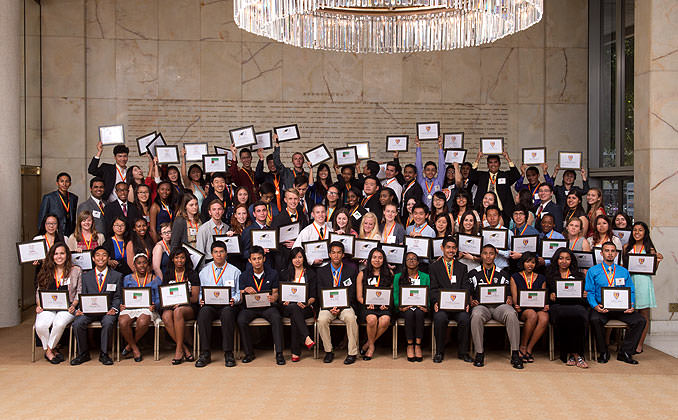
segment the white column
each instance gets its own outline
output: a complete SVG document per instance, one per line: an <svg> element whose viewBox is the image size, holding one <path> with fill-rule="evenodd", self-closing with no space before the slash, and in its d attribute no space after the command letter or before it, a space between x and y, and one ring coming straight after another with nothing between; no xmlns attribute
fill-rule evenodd
<svg viewBox="0 0 678 420"><path fill-rule="evenodd" d="M20 32L22 20L22 12L21 0L1 0L0 5L0 76L0 147L2 159L0 166L0 179L3 185L3 197L0 201L0 213L2 220L0 227L0 327L17 325L22 320L19 305L21 285L20 268L17 262L15 242L20 240L21 215L20 136L21 115L20 110L21 53Z"/></svg>

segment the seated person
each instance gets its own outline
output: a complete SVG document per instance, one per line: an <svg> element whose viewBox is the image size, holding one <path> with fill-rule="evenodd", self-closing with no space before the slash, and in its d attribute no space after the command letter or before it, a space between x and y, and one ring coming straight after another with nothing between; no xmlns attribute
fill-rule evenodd
<svg viewBox="0 0 678 420"><path fill-rule="evenodd" d="M428 306L400 306L400 288L406 286L430 286L430 279L428 274L418 270L419 262L417 255L413 252L407 252L402 272L396 274L393 283L393 297L394 307L399 308L401 316L404 318L407 343L407 358L409 362L423 361L423 356L421 348L421 344L424 332L424 319L427 312L428 314Z"/></svg>

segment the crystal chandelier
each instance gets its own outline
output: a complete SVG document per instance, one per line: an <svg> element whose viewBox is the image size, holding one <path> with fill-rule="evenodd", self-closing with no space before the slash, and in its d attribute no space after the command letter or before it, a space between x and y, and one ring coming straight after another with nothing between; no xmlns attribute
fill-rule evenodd
<svg viewBox="0 0 678 420"><path fill-rule="evenodd" d="M343 52L366 53L402 53L424 51L436 51L475 46L491 42L529 27L540 21L543 13L543 0L234 0L234 17L236 23L241 29L294 46Z"/></svg>

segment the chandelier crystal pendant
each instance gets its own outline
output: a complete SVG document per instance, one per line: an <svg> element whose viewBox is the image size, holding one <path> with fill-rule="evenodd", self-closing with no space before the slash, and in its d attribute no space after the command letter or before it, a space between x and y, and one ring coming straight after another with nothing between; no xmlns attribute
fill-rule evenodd
<svg viewBox="0 0 678 420"><path fill-rule="evenodd" d="M364 53L405 53L423 51L437 51L476 46L494 41L530 27L541 20L543 13L543 0L234 0L234 16L236 24L246 31L294 46L343 52Z"/></svg>

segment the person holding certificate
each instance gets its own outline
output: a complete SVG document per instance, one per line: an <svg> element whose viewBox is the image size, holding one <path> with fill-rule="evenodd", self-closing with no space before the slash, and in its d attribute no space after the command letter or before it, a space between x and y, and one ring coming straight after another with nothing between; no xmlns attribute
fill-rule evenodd
<svg viewBox="0 0 678 420"><path fill-rule="evenodd" d="M375 248L370 251L366 264L366 268L359 273L356 280L356 295L358 302L362 305L363 317L367 325L367 341L362 347L360 352L363 356L363 360L371 360L375 350L375 341L389 328L391 321L391 308L385 305L377 306L366 303L364 290L368 287L383 289L388 293L392 293L393 275L386 262L386 256L383 250L379 248Z"/></svg>
<svg viewBox="0 0 678 420"><path fill-rule="evenodd" d="M519 192L524 189L528 190L530 192L531 200L531 206L539 206L541 202L538 194L538 190L543 183L540 182L540 170L535 166L531 166L527 167L527 165L523 163L520 168L521 175L514 185L515 192ZM549 175L547 171L548 167L544 162L541 166L544 173L545 184L553 186L554 180ZM528 183L524 185L524 179L527 179Z"/></svg>
<svg viewBox="0 0 678 420"><path fill-rule="evenodd" d="M316 180L313 179L313 168L310 162L306 162L309 168L309 184L308 195L311 203L321 203L326 199L329 188L333 186L330 169L326 163L321 163L318 167ZM338 193L335 198L338 200ZM328 219L332 218L328 215Z"/></svg>
<svg viewBox="0 0 678 420"><path fill-rule="evenodd" d="M284 191L284 199L285 207L281 213L274 217L272 227L275 229L297 223L300 228L305 226L309 223L306 215L298 211L297 207L300 201L299 192L293 188ZM286 267L290 258L290 250L294 244L294 240L287 240L282 243L277 252L275 266L279 268Z"/></svg>
<svg viewBox="0 0 678 420"><path fill-rule="evenodd" d="M534 362L534 358L532 354L533 349L545 332L548 326L549 318L549 306L547 302L544 308L521 308L519 304L519 296L521 291L546 289L546 280L544 275L535 273L538 258L536 253L526 252L522 255L518 265L522 267L521 271L512 275L510 281L511 294L515 309L519 314L520 319L526 323L522 332L519 352L524 362L530 363Z"/></svg>
<svg viewBox="0 0 678 420"><path fill-rule="evenodd" d="M363 216L358 233L358 238L361 239L377 240L381 240L381 233L378 226L378 217L375 213L369 212Z"/></svg>
<svg viewBox="0 0 678 420"><path fill-rule="evenodd" d="M408 252L405 257L405 263L401 272L396 273L393 282L393 297L394 307L398 307L405 322L405 327L407 343L407 358L408 362L423 361L423 354L421 348L421 343L423 339L424 329L424 319L428 310L428 306L401 306L400 299L401 287L414 286L430 286L430 278L428 274L418 270L419 260L417 255L412 252Z"/></svg>
<svg viewBox="0 0 678 420"><path fill-rule="evenodd" d="M185 243L195 247L197 239L197 233L201 223L199 201L192 193L185 193L182 198L175 217L171 227L171 231L170 248L173 250Z"/></svg>
<svg viewBox="0 0 678 420"><path fill-rule="evenodd" d="M257 154L259 158L255 172L255 180L262 186L266 183L271 185L273 188L275 200L274 201L274 205L279 213L282 209L282 194L284 191L280 174L278 174L273 159L273 155L270 154L265 157L262 149L257 149ZM264 160L266 161L266 165L268 169L268 172L264 172Z"/></svg>
<svg viewBox="0 0 678 420"><path fill-rule="evenodd" d="M593 234L587 238L588 242L592 249L595 248L600 247L605 243L609 241L613 242L616 246L617 250L621 252L623 248L620 240L614 233L609 218L605 215L598 215L595 219Z"/></svg>
<svg viewBox="0 0 678 420"><path fill-rule="evenodd" d="M114 192L114 187L118 182L127 182L127 168L129 149L125 144L119 144L113 147L113 152L115 164L100 163L103 150L103 145L100 140L97 144L97 153L90 162L88 169L88 173L93 176L102 178L105 184L104 199L108 201L114 201L117 197Z"/></svg>
<svg viewBox="0 0 678 420"><path fill-rule="evenodd" d="M229 170L231 181L235 183L236 185L245 187L248 191L250 196L256 200L259 196L258 194L259 184L255 178L255 174L251 166L252 162L252 154L249 148L244 148L239 151L239 155L242 162L242 167L238 169L238 163L236 159L238 152L234 144L231 149L233 160L229 162Z"/></svg>
<svg viewBox="0 0 678 420"><path fill-rule="evenodd" d="M252 242L252 231L255 230L269 229L269 221L268 223L270 205L262 201L257 201L252 205L254 222L244 229L241 236L243 245L242 254L245 258L249 258L251 248L253 247ZM265 249L265 253L268 254L275 249ZM267 261L266 265L272 268L272 261Z"/></svg>
<svg viewBox="0 0 678 420"><path fill-rule="evenodd" d="M227 233L229 227L221 220L224 212L223 202L219 200L215 199L208 204L210 219L198 228L196 240L196 249L206 255L210 254L214 235L222 235Z"/></svg>
<svg viewBox="0 0 678 420"><path fill-rule="evenodd" d="M389 244L403 244L406 231L403 225L399 221L397 205L393 203L389 203L384 206L383 215L383 222L379 225L379 229L382 233L381 242Z"/></svg>
<svg viewBox="0 0 678 420"><path fill-rule="evenodd" d="M54 214L47 214L42 222L37 235L31 240L37 240L44 239L47 247L47 251L49 251L53 245L60 242L65 244L65 240L59 229L59 220ZM34 286L37 287L37 277L44 261L37 260L32 263L36 268L34 282Z"/></svg>
<svg viewBox="0 0 678 420"><path fill-rule="evenodd" d="M70 192L71 182L71 177L68 173L62 172L57 175L56 180L57 190L44 195L41 202L38 217L40 223L45 220L46 215L51 214L55 215L59 220L60 232L65 236L71 235L75 229L76 225L76 212L78 200L78 196Z"/></svg>
<svg viewBox="0 0 678 420"><path fill-rule="evenodd" d="M361 193L355 189L351 189L345 192L345 194L348 197L346 206L344 207L349 210L351 225L354 230L359 230L360 223L364 215L367 211L363 208L360 205L359 197Z"/></svg>
<svg viewBox="0 0 678 420"><path fill-rule="evenodd" d="M444 358L445 342L449 320L457 321L457 339L458 345L457 354L459 359L469 363L474 361L469 354L469 334L470 320L468 303L462 311L454 312L446 311L440 307L440 291L445 289L464 290L471 292L471 286L468 280L468 273L465 265L456 260L458 245L456 240L452 237L447 237L443 240L442 247L443 257L430 265L431 292L431 302L433 309L433 325L436 344L436 352L433 359L434 363L441 363Z"/></svg>
<svg viewBox="0 0 678 420"><path fill-rule="evenodd" d="M74 320L79 296L82 289L81 280L81 268L72 264L70 251L64 243L57 243L51 247L37 277L35 330L42 344L45 359L54 365L64 361L64 357L56 348L66 327ZM42 301L40 297L41 291L67 291L69 305L67 310L46 310L41 305Z"/></svg>
<svg viewBox="0 0 678 420"><path fill-rule="evenodd" d="M334 219L332 223L333 232L340 234L352 235L357 237L358 233L352 228L350 221L351 216L347 208L341 207L343 208L338 209L334 215Z"/></svg>
<svg viewBox="0 0 678 420"><path fill-rule="evenodd" d="M166 177L169 181L171 185L174 195L172 198L171 205L172 209L176 209L179 204L184 193L184 187L182 181L181 174L179 170L176 166L172 165L167 168Z"/></svg>
<svg viewBox="0 0 678 420"><path fill-rule="evenodd" d="M292 168L289 168L284 165L280 157L280 147L277 134L273 133L273 139L275 143L273 151L273 161L279 175L281 175L284 189L293 188L295 178L300 175L307 175L303 167L304 161L304 155L300 152L295 152L292 156Z"/></svg>
<svg viewBox="0 0 678 420"><path fill-rule="evenodd" d="M435 231L427 222L427 218L429 211L429 209L425 203L416 203L412 209L413 224L408 226L406 229L406 235L414 237L422 237L435 238Z"/></svg>
<svg viewBox="0 0 678 420"><path fill-rule="evenodd" d="M314 317L313 305L316 299L316 276L314 271L309 269L306 259L304 249L300 247L294 248L290 251L289 266L281 272L279 281L306 285L306 302L296 302L282 301L281 311L283 316L290 318L291 326L291 340L290 345L292 356L292 362L299 362L303 343L310 350L315 344L309 332L305 320Z"/></svg>
<svg viewBox="0 0 678 420"><path fill-rule="evenodd" d="M587 301L592 309L590 321L592 329L595 335L598 354L598 363L607 363L610 357L605 337L605 324L611 319L617 319L628 324L629 330L626 335L617 356L618 360L631 364L639 364L632 356L636 350L646 323L645 319L635 311L635 301L634 284L627 269L614 263L618 252L615 242L608 241L602 245L603 262L589 269L586 275L585 289L587 293ZM623 311L611 311L605 308L602 303L603 288L615 288L619 287L628 288L630 306Z"/></svg>
<svg viewBox="0 0 678 420"><path fill-rule="evenodd" d="M203 200L207 197L208 185L206 182L203 168L197 164L192 164L186 171L186 151L184 147L181 165L181 169L183 184L189 189L196 198L198 202L198 209L201 208Z"/></svg>
<svg viewBox="0 0 678 420"><path fill-rule="evenodd" d="M514 208L513 213L513 218L514 226L511 232L513 237L518 236L535 235L539 235L538 231L527 223L527 219L529 214L529 210L521 205L519 205ZM516 261L522 257L522 253L511 251L510 250L509 255L510 259Z"/></svg>
<svg viewBox="0 0 678 420"><path fill-rule="evenodd" d="M540 227L541 231L539 235L542 242L552 240L563 240L564 236L553 228L555 228L555 218L552 214L548 213L542 215ZM539 265L549 265L551 261L549 258L538 257L538 261Z"/></svg>
<svg viewBox="0 0 678 420"><path fill-rule="evenodd" d="M248 324L256 318L265 318L271 325L272 332L276 355L276 365L285 365L282 344L282 324L279 309L275 305L279 296L279 284L278 273L264 264L266 259L264 249L258 246L253 246L249 254L249 260L250 264L240 276L239 281L241 294L257 294L266 293L270 306L252 308L248 307L241 309L237 319L238 327L240 332L242 345L245 355L241 362L248 363L254 361L255 357Z"/></svg>
<svg viewBox="0 0 678 420"><path fill-rule="evenodd" d="M509 167L509 171L500 171L501 162L498 155L487 155L487 161L488 171L478 171L479 160L484 154L479 151L468 178L469 185L477 185L477 190L475 196L475 206L480 207L482 199L486 192L494 192L497 197L497 205L503 213L504 220L509 220L513 212L514 203L511 191L511 187L519 178L521 174L509 157L508 153L505 150L502 155L508 161Z"/></svg>
<svg viewBox="0 0 678 420"><path fill-rule="evenodd" d="M132 271L127 262L126 229L127 225L126 219L122 216L118 216L113 221L112 230L113 228L113 236L102 245L107 249L111 257L109 260L109 267L119 272L124 276L129 275Z"/></svg>
<svg viewBox="0 0 678 420"><path fill-rule="evenodd" d="M635 290L635 307L641 316L646 320L646 324L634 353L638 354L643 352L643 345L649 328L650 320L650 314L651 308L657 307L654 288L652 279L650 275L642 274L632 274L631 278L633 282ZM643 222L637 221L632 226L632 233L628 243L624 247L623 258L624 264L628 269L629 265L629 254L637 254L656 255L657 265L663 260L663 255L657 252L651 239L650 239L648 226Z"/></svg>
<svg viewBox="0 0 678 420"><path fill-rule="evenodd" d="M429 208L431 208L433 196L434 192L441 191L445 180L445 159L442 138L438 138L438 165L432 161L427 161L425 165L422 164L422 157L420 143L418 137L415 143L416 147L416 159L415 161L417 181L423 191L422 202Z"/></svg>
<svg viewBox="0 0 678 420"><path fill-rule="evenodd" d="M567 226L572 219L577 218L582 221L582 231L587 233L588 229L589 221L582 205L582 195L578 191L574 190L568 193L565 200L564 213L564 225L566 229Z"/></svg>
<svg viewBox="0 0 678 420"><path fill-rule="evenodd" d="M576 173L573 169L568 169L564 171L561 185L554 185L554 193L557 203L562 206L565 204L567 196L574 191L576 191L580 197L587 193L590 189L586 174L586 170L582 168L580 171L582 176L582 187L575 186L574 183L576 179ZM556 165L551 179L555 180L560 169L560 165Z"/></svg>
<svg viewBox="0 0 678 420"><path fill-rule="evenodd" d="M504 294L503 303L481 304L481 286L499 286L494 291L498 293L499 288L510 285L508 273L497 268L494 262L497 252L493 245L487 244L482 247L481 253L482 265L468 273L472 296L470 305L472 309L470 322L471 326L471 333L476 353L474 366L479 367L484 366L484 324L491 319L495 319L505 325L512 353L511 360L512 368L523 369L523 361L519 354L520 324L517 314L512 305L513 301L512 296Z"/></svg>
<svg viewBox="0 0 678 420"><path fill-rule="evenodd" d="M122 274L108 268L109 254L105 247L100 246L93 250L93 260L95 267L82 275L82 294L107 294L109 301L109 308L105 315L86 314L80 309L75 312L76 317L72 326L78 347L77 357L70 361L71 365L78 365L91 360L89 352L87 328L92 322L99 321L102 327L99 361L105 365L112 365L113 361L108 354L108 347L118 315L121 301L122 285Z"/></svg>
<svg viewBox="0 0 678 420"><path fill-rule="evenodd" d="M97 232L94 226L94 222L91 211L82 211L78 216L74 233L67 238L66 243L71 251L72 252L77 252L90 251L103 244L105 240L103 234Z"/></svg>
<svg viewBox="0 0 678 420"><path fill-rule="evenodd" d="M457 232L458 234L478 236L479 232L479 225L475 216L471 211L467 211L462 217L461 224ZM463 252L459 251L459 262L465 265L468 271L472 270L479 267L481 260L480 256L474 255L467 252Z"/></svg>
<svg viewBox="0 0 678 420"><path fill-rule="evenodd" d="M155 242L162 240L160 237L161 223L172 223L175 215L175 210L172 203L175 201L175 192L172 184L168 181L163 181L158 184L157 195L150 209L150 214L149 233Z"/></svg>
<svg viewBox="0 0 678 420"><path fill-rule="evenodd" d="M411 199L415 203L421 201L423 194L422 186L417 181L417 169L415 165L409 164L403 168L403 189L402 196L399 201L400 205L399 213L400 213L401 220L408 220L409 210L406 208ZM404 226L410 225L409 223Z"/></svg>
<svg viewBox="0 0 678 420"><path fill-rule="evenodd" d="M151 287L151 305L147 308L143 308L127 309L124 304L120 304L119 323L120 332L124 338L127 344L122 351L122 356L126 358L132 355L135 362L142 362L142 355L137 343L143 338L152 323L159 317L155 309L159 307L159 300L158 287L162 282L161 278L155 275L149 266L149 257L145 254L141 253L134 256L133 273L126 276L123 280L122 288L130 288ZM136 320L136 327L134 332L132 329L132 325Z"/></svg>
<svg viewBox="0 0 678 420"><path fill-rule="evenodd" d="M220 202L225 211L227 210L232 213L232 208L234 207L232 189L229 191L229 186L226 180L226 174L218 172L211 174L211 179L210 188L207 189L207 196L202 201L200 208L200 217L203 222L210 220L209 211L210 203L216 200ZM227 217L225 217L223 221L227 222ZM247 205L249 205L249 200L247 200Z"/></svg>
<svg viewBox="0 0 678 420"><path fill-rule="evenodd" d="M496 205L490 205L486 210L485 216L486 228L495 229L507 230L507 239L509 245L512 239L512 231L501 225L501 213L499 209ZM495 265L502 270L508 269L509 263L510 249L505 249L503 250L497 250L497 255L495 259Z"/></svg>
<svg viewBox="0 0 678 420"><path fill-rule="evenodd" d="M373 213L376 215L378 220L380 220L382 215L382 208L379 200L380 196L379 192L380 184L376 176L371 175L364 178L363 187L363 196L360 202L360 206L365 209L365 211Z"/></svg>
<svg viewBox="0 0 678 420"><path fill-rule="evenodd" d="M313 206L311 215L313 220L311 224L307 226L300 232L293 245L294 248L303 247L304 242L323 240L329 239L330 234L333 230L331 223L326 222L326 207L322 204L318 203ZM316 260L310 263L315 266L323 264L323 260Z"/></svg>

